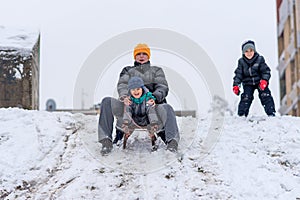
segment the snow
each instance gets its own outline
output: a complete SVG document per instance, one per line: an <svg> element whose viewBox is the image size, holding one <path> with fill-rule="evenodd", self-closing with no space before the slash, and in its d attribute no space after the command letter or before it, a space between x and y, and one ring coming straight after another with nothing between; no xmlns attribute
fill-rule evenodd
<svg viewBox="0 0 300 200"><path fill-rule="evenodd" d="M16 52L14 52L23 56L28 56L32 50L38 39L39 35L39 31L36 29L27 27L25 28L0 26L0 50L16 50Z"/></svg>
<svg viewBox="0 0 300 200"><path fill-rule="evenodd" d="M288 116L278 116L270 118L264 116L250 116L246 118L240 118L228 111L219 112L221 118L215 119L212 112L198 118L185 117L177 118L179 123L182 138L179 145L179 153L175 154L165 150L165 145L159 140L159 148L157 152L150 152L150 140L143 131L138 131L128 139L127 149L115 146L113 152L107 156L101 156L100 151L101 146L97 141L97 116L90 116L60 112L32 111L14 108L0 109L0 199L158 199L300 199L300 118ZM208 153L203 150L208 139L213 121L223 119L224 121L219 128L221 134L216 134L215 143Z"/></svg>

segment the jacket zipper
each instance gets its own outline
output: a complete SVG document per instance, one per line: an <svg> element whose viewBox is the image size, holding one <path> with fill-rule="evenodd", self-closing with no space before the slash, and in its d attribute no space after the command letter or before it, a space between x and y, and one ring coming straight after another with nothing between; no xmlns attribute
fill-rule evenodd
<svg viewBox="0 0 300 200"><path fill-rule="evenodd" d="M252 77L251 68L253 66L249 67L249 73L252 78L253 84L254 86L255 84L254 77Z"/></svg>

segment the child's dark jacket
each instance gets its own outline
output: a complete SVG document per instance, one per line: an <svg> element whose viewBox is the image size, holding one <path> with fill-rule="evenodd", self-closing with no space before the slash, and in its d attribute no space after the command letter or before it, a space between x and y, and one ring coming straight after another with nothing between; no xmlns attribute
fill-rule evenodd
<svg viewBox="0 0 300 200"><path fill-rule="evenodd" d="M152 98L153 99L155 100L155 98L149 90L145 87L143 87L143 95L138 99L136 99L131 96L131 100L132 102L130 106L128 107L127 114L131 115L131 117L134 121L134 122L140 126L147 126L145 125L149 124L148 113L150 107L151 106L147 105L147 101Z"/></svg>
<svg viewBox="0 0 300 200"><path fill-rule="evenodd" d="M240 85L240 84L247 85L258 85L261 79L268 81L270 81L269 80L271 76L270 71L271 71L267 64L266 65L264 57L257 53L256 52L251 60L247 59L243 54L243 57L238 60L238 66L235 71L235 75L233 79L233 86Z"/></svg>

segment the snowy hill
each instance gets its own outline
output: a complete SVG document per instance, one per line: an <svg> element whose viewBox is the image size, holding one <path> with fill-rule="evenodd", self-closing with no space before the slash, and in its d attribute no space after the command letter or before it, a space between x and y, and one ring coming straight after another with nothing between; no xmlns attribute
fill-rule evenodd
<svg viewBox="0 0 300 200"><path fill-rule="evenodd" d="M12 108L9 109L0 109L0 199L163 199L300 199L300 118L286 116L270 118L263 116L240 118L225 112L222 127L214 128L219 134L214 135L213 140L209 141L213 147L206 156L204 147L208 141L211 125L215 119L210 114L197 120L193 118L178 118L182 138L180 142L178 155L164 150L164 145L160 140L158 152L149 153L150 143L145 133L139 132L132 136L127 150L115 146L111 155L102 157L99 152L101 146L97 141L97 117L78 114L73 115L68 113L52 113L41 111L30 111Z"/></svg>

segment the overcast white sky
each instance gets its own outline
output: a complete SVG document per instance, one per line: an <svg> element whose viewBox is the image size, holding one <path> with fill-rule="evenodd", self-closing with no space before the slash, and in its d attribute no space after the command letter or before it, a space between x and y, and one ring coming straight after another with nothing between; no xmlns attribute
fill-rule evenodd
<svg viewBox="0 0 300 200"><path fill-rule="evenodd" d="M242 0L229 0L225 1L207 0L189 0L141 1L133 0L129 1L115 0L108 1L86 0L43 1L37 0L1 0L0 25L9 26L23 26L38 27L41 31L41 59L40 90L40 109L45 109L46 99L53 98L56 102L58 108L70 108L73 104L73 92L76 78L82 65L92 51L104 42L121 33L142 28L160 28L175 31L188 37L197 43L205 50L216 66L224 84L226 99L235 104L239 100L232 92L232 82L233 72L236 67L237 61L241 54L241 43L247 39L253 39L256 43L258 52L264 56L272 71L272 75L270 88L274 96L277 109L279 108L279 90L277 66L276 1L270 0L254 0L250 1ZM154 55L151 59L151 63L159 63L166 66L171 62L178 71L181 66L176 66L170 61L161 57L156 60ZM124 66L133 62L131 54L124 58ZM98 101L96 96L95 102L100 102L103 96L99 93ZM117 78L119 74L114 76Z"/></svg>

